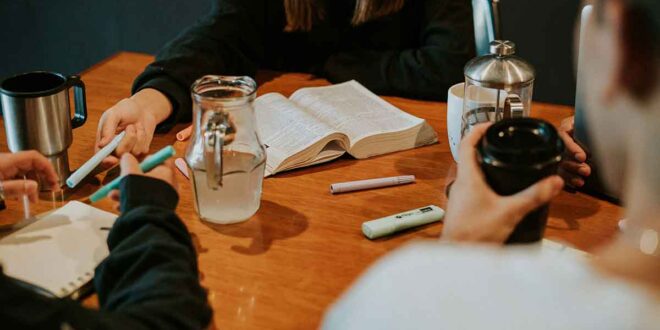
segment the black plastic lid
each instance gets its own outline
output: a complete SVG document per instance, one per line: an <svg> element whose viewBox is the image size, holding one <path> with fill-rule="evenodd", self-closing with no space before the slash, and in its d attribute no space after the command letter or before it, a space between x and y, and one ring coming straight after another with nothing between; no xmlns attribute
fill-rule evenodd
<svg viewBox="0 0 660 330"><path fill-rule="evenodd" d="M564 149L564 144L553 125L543 120L534 118L517 118L502 120L491 125L481 140L478 148L483 162L498 167L544 166L548 164L559 162Z"/></svg>

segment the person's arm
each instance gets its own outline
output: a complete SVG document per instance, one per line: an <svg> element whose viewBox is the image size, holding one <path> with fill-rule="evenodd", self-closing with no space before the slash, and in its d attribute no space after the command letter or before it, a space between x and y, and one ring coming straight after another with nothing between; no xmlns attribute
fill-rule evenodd
<svg viewBox="0 0 660 330"><path fill-rule="evenodd" d="M175 190L164 181L140 175L130 175L121 181L120 190L121 210L122 214L113 227L108 238L109 256L97 269L94 281L102 310L109 312L112 319L129 321L154 329L197 329L205 327L210 320L211 311L207 303L206 291L200 286L195 250L187 230L174 211L178 201L178 196Z"/></svg>
<svg viewBox="0 0 660 330"><path fill-rule="evenodd" d="M264 0L216 0L208 16L167 44L160 52L157 57L134 82L133 94L145 88L152 88L166 95L172 104L172 111L168 118L159 126L159 130L166 130L179 121L190 119L191 111L190 85L196 80L206 74L239 75L255 76L257 68L257 64L263 57L263 33L266 14Z"/></svg>
<svg viewBox="0 0 660 330"><path fill-rule="evenodd" d="M195 252L186 229L174 212L178 199L176 191L164 181L137 175L132 175L123 179L120 187L122 215L118 218L108 237L110 256L97 268L94 280L100 303L100 311L85 309L73 300L47 298L18 285L4 275L0 275L0 318L4 327L26 329L60 329L65 323L75 329L202 329L209 324L212 313L208 305L206 293L199 283Z"/></svg>
<svg viewBox="0 0 660 330"><path fill-rule="evenodd" d="M365 50L338 53L330 56L325 63L323 73L332 83L355 79L377 94L396 95L426 99L439 99L446 98L446 91L451 85L463 81L463 68L466 62L475 55L474 34L471 5L466 0L448 0L444 1L426 0L424 6L424 17L419 18L422 22L422 28L419 35L408 37L420 39L422 46L416 49L383 51Z"/></svg>
<svg viewBox="0 0 660 330"><path fill-rule="evenodd" d="M263 58L263 35L265 18L267 14L264 8L267 0L216 0L209 14L169 43L161 50L157 57L134 82L132 89L132 96L121 101L105 111L98 124L95 149L98 150L106 145L121 131L125 131L126 135L114 153L117 157L127 152L139 156L147 153L154 133L168 131L176 123L190 120L192 111L190 88L193 82L202 76L210 74L225 75L255 75L258 62ZM113 166L118 162L118 158L111 156L104 160L105 167Z"/></svg>

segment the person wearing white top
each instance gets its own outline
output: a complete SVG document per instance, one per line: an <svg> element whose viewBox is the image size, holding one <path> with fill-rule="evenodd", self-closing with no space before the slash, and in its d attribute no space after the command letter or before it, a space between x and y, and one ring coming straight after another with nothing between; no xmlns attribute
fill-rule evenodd
<svg viewBox="0 0 660 330"><path fill-rule="evenodd" d="M475 146L485 131L485 126L477 127L462 141L457 179L453 185L440 241L413 243L383 258L362 276L326 313L322 329L660 329L660 141L660 0L594 0L594 13L587 23L584 38L586 88L584 94L586 113L597 162L609 187L623 197L626 207L627 229L595 253L593 258L565 253L541 252L536 246L505 247L501 245L525 213L551 200L562 188L563 180L556 176L545 179L516 195L505 197L496 195L487 185L477 163ZM574 170L577 176L582 165L575 162ZM576 146L573 142L569 151L574 152Z"/></svg>

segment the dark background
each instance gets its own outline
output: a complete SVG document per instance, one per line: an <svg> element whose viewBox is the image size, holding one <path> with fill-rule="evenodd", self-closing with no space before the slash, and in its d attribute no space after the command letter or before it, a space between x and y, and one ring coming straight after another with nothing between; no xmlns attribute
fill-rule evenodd
<svg viewBox="0 0 660 330"><path fill-rule="evenodd" d="M161 46L208 11L212 0L0 0L0 77L36 69L51 70L69 74L76 73L121 50L155 54ZM519 55L531 62L538 69L533 99L540 101L567 104L573 104L575 81L572 62L574 21L577 16L579 0L501 0L504 37L517 43Z"/></svg>

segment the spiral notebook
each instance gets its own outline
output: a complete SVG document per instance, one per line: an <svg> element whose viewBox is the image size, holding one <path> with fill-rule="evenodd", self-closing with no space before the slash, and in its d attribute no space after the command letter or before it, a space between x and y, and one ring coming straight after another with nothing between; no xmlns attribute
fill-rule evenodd
<svg viewBox="0 0 660 330"><path fill-rule="evenodd" d="M117 216L80 202L73 201L60 208L43 216L38 216L36 221L0 239L0 263L5 274L28 286L34 287L42 294L59 297L75 297L93 278L95 267L109 255L106 239Z"/></svg>

